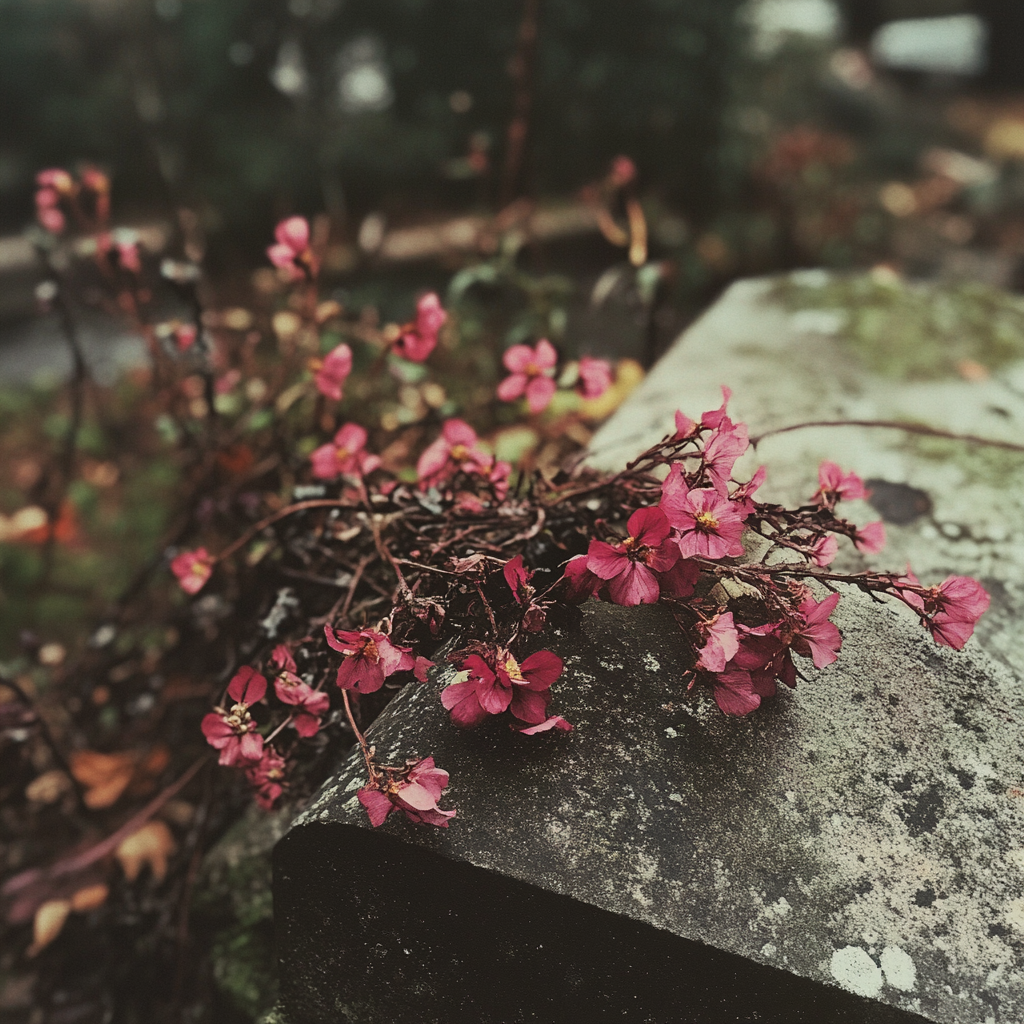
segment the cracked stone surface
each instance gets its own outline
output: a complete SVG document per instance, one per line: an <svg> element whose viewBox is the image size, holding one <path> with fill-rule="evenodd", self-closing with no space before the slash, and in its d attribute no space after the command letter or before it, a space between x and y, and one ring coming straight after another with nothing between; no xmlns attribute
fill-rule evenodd
<svg viewBox="0 0 1024 1024"><path fill-rule="evenodd" d="M820 457L883 483L874 499L889 518L890 546L871 563L900 569L908 558L926 582L953 572L978 574L994 593L994 615L963 653L937 647L906 611L850 593L835 614L845 642L838 662L776 698L748 719L725 719L705 693L686 697L677 681L685 665L670 616L661 608L623 609L590 601L578 624L545 639L567 662L551 708L577 725L574 733L522 737L494 721L469 735L453 729L436 697L443 678L402 690L369 733L390 763L432 753L453 778L442 805L459 808L450 830L414 828L397 814L372 831L356 799L363 768L354 752L276 847L275 894L284 1012L294 1022L591 1020L829 1022L935 1021L944 1024L1017 1024L1024 1019L1024 815L1022 639L1022 458L944 442L934 451L894 431L821 428L765 439L757 455L769 468L768 500L811 494ZM670 428L676 406L693 414L719 405L718 383L735 388L734 411L756 433L806 419L911 418L953 430L1017 440L1024 434L1024 403L1003 380L905 385L869 377L832 337L807 332L770 299L770 282L736 285L678 344L595 441L596 459L615 467ZM880 513L860 503L853 517L866 522Z"/></svg>

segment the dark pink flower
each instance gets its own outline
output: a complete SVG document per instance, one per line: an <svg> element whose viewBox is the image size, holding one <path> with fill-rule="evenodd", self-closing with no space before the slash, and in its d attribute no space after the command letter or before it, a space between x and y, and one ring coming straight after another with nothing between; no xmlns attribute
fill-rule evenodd
<svg viewBox="0 0 1024 1024"><path fill-rule="evenodd" d="M37 172L36 183L40 188L50 188L62 195L70 195L74 190L74 184L71 175L65 170L58 168L52 168Z"/></svg>
<svg viewBox="0 0 1024 1024"><path fill-rule="evenodd" d="M742 535L744 514L738 503L734 503L714 489L698 489L690 490L678 465L673 465L662 487L662 498L660 506L672 527L678 532L678 544L680 552L684 557L702 556L714 559L743 554Z"/></svg>
<svg viewBox="0 0 1024 1024"><path fill-rule="evenodd" d="M737 505L744 518L754 512L754 502L752 497L763 484L766 478L766 467L762 464L747 483L737 486L730 497Z"/></svg>
<svg viewBox="0 0 1024 1024"><path fill-rule="evenodd" d="M844 475L841 469L835 462L823 461L819 467L819 488L812 497L812 501L825 507L832 508L840 500L850 500L867 498L868 494L860 477L851 472Z"/></svg>
<svg viewBox="0 0 1024 1024"><path fill-rule="evenodd" d="M315 735L319 729L321 716L329 710L330 703L329 696L322 691L315 690L292 671L286 669L281 671L275 680L275 691L279 700L293 707L293 725L299 735L305 738Z"/></svg>
<svg viewBox="0 0 1024 1024"><path fill-rule="evenodd" d="M550 687L562 672L563 662L558 656L548 651L539 651L525 659L521 664L506 650L496 649L485 658L478 654L468 656L459 667L470 674L467 682L450 684L441 694L442 705L450 711L453 723L465 729L478 725L489 715L495 715L509 709L515 717L529 725L541 724L546 717L546 707L550 700Z"/></svg>
<svg viewBox="0 0 1024 1024"><path fill-rule="evenodd" d="M536 725L516 730L525 735L534 735L554 729L561 731L570 731L574 728L568 721L559 716L551 716L544 721Z"/></svg>
<svg viewBox="0 0 1024 1024"><path fill-rule="evenodd" d="M297 667L293 656L289 647L284 644L277 644L271 652L270 661L272 667L280 671L297 672Z"/></svg>
<svg viewBox="0 0 1024 1024"><path fill-rule="evenodd" d="M762 696L757 690L751 674L743 670L733 668L726 671L716 673L711 678L714 700L724 714L738 717L747 715L758 708L761 704Z"/></svg>
<svg viewBox="0 0 1024 1024"><path fill-rule="evenodd" d="M886 541L886 534L884 525L882 521L877 521L868 524L861 528L857 529L854 539L854 543L858 550L867 553L877 553L884 548Z"/></svg>
<svg viewBox="0 0 1024 1024"><path fill-rule="evenodd" d="M452 418L444 422L441 434L421 455L417 463L417 473L420 485L424 490L440 483L456 472L489 473L495 468L492 456L480 447L475 431L464 421Z"/></svg>
<svg viewBox="0 0 1024 1024"><path fill-rule="evenodd" d="M343 386L352 369L352 353L348 344L342 343L335 348L321 360L312 360L315 373L315 384L318 391L326 397L336 401L341 401L343 397Z"/></svg>
<svg viewBox="0 0 1024 1024"><path fill-rule="evenodd" d="M795 652L805 657L811 657L816 668L823 668L836 660L842 643L841 633L829 619L840 599L840 594L832 594L819 603L811 597L802 602L799 608L800 621L794 628L792 647Z"/></svg>
<svg viewBox="0 0 1024 1024"><path fill-rule="evenodd" d="M951 576L938 585L930 588L922 587L914 574L909 572L901 582L914 589L905 589L896 583L896 594L922 615L922 619L938 644L961 651L973 632L977 621L990 605L990 596L978 582L971 577Z"/></svg>
<svg viewBox="0 0 1024 1024"><path fill-rule="evenodd" d="M435 667L435 663L426 658L421 656L417 656L414 661L413 670L415 679L420 682L427 682L429 669Z"/></svg>
<svg viewBox="0 0 1024 1024"><path fill-rule="evenodd" d="M419 761L410 763L403 772L398 773L386 769L387 776L359 790L358 799L366 811L373 827L381 825L393 809L398 809L404 812L407 818L416 823L447 827L450 819L456 816L456 811L443 811L436 805L448 783L450 774L435 767L434 757L428 757Z"/></svg>
<svg viewBox="0 0 1024 1024"><path fill-rule="evenodd" d="M724 495L728 493L728 484L735 461L745 452L749 445L747 428L745 424L732 424L726 419L719 427L715 428L705 446L703 457L704 468L714 487L718 492Z"/></svg>
<svg viewBox="0 0 1024 1024"><path fill-rule="evenodd" d="M710 620L698 623L698 627L706 642L699 654L698 669L717 673L722 672L737 653L739 646L739 637L733 619L733 613L729 612L715 616Z"/></svg>
<svg viewBox="0 0 1024 1024"><path fill-rule="evenodd" d="M286 772L286 761L271 747L266 747L263 751L260 760L246 769L246 778L255 790L255 798L263 809L270 810L283 791Z"/></svg>
<svg viewBox="0 0 1024 1024"><path fill-rule="evenodd" d="M503 568L504 577L517 602L522 605L528 604L533 595L534 590L530 582L534 573L524 567L523 560L521 553L506 563Z"/></svg>
<svg viewBox="0 0 1024 1024"><path fill-rule="evenodd" d="M629 535L622 543L613 545L594 539L589 544L586 569L607 582L609 596L614 603L630 606L657 602L661 591L658 574L668 572L679 559L678 546L668 539L671 531L668 519L660 508L655 506L634 511L627 524Z"/></svg>
<svg viewBox="0 0 1024 1024"><path fill-rule="evenodd" d="M562 590L563 599L570 604L580 604L597 593L604 584L604 580L587 569L588 555L579 555L569 560L564 570Z"/></svg>
<svg viewBox="0 0 1024 1024"><path fill-rule="evenodd" d="M263 737L257 732L258 726L249 713L249 707L263 699L267 686L266 679L249 666L244 666L235 675L228 686L227 695L235 702L228 711L220 707L203 717L201 729L209 744L220 751L219 764L229 766L241 763L260 761L263 750Z"/></svg>
<svg viewBox="0 0 1024 1024"><path fill-rule="evenodd" d="M337 432L332 443L321 446L313 451L310 456L314 477L318 479L334 479L341 474L356 476L363 476L380 467L380 458L364 451L368 435L364 428L354 423L346 423Z"/></svg>
<svg viewBox="0 0 1024 1024"><path fill-rule="evenodd" d="M267 249L267 255L273 265L286 271L291 280L297 280L305 276L307 271L311 276L315 276L317 269L316 259L309 246L310 234L309 225L305 218L296 216L280 221L275 230L276 243Z"/></svg>
<svg viewBox="0 0 1024 1024"><path fill-rule="evenodd" d="M447 319L447 313L442 307L436 293L431 292L421 297L418 302L416 320L411 324L407 325L393 347L397 355L414 362L423 362L429 356L436 346L439 331Z"/></svg>
<svg viewBox="0 0 1024 1024"><path fill-rule="evenodd" d="M170 566L182 589L190 595L198 592L205 584L212 574L213 560L204 546L193 550L182 552L171 561Z"/></svg>
<svg viewBox="0 0 1024 1024"><path fill-rule="evenodd" d="M514 345L504 353L503 362L510 375L498 385L497 396L501 401L508 402L515 401L525 394L531 414L538 414L546 408L554 395L556 388L552 375L557 362L557 352L546 339L541 339L534 349L522 344Z"/></svg>
<svg viewBox="0 0 1024 1024"><path fill-rule="evenodd" d="M596 399L603 395L611 385L613 378L611 364L606 360L584 356L579 359L579 377L576 387L584 399Z"/></svg>
<svg viewBox="0 0 1024 1024"><path fill-rule="evenodd" d="M376 630L367 629L335 632L330 625L325 625L324 630L328 645L345 656L337 675L337 685L343 689L353 689L361 693L370 693L380 689L386 678L395 672L413 669L414 663L410 648L393 645L386 635Z"/></svg>
<svg viewBox="0 0 1024 1024"><path fill-rule="evenodd" d="M808 553L812 563L820 567L825 567L833 561L838 552L838 543L834 535L824 535L815 542Z"/></svg>

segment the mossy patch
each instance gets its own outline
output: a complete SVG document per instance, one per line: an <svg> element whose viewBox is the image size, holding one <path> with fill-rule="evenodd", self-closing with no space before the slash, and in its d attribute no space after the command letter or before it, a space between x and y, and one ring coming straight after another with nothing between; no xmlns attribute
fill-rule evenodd
<svg viewBox="0 0 1024 1024"><path fill-rule="evenodd" d="M1024 301L998 289L978 283L936 284L915 284L869 275L830 278L816 287L790 280L779 283L775 295L789 310L820 310L839 314L839 337L850 346L867 368L882 375L903 380L933 380L962 374L966 365L977 364L991 371L1024 357Z"/></svg>

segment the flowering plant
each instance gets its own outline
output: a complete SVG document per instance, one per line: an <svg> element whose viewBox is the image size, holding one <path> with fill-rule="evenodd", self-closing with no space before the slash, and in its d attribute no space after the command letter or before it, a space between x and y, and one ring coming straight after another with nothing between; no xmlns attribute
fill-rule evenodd
<svg viewBox="0 0 1024 1024"><path fill-rule="evenodd" d="M544 632L589 599L627 606L660 603L670 608L689 658L677 681L682 692L705 688L725 715L750 715L782 685L794 688L807 664L821 670L839 657L843 639L832 618L845 588L906 604L939 644L962 649L989 600L977 581L959 576L926 587L910 572L839 572L832 568L842 541L871 554L885 544L882 523L858 526L838 513L843 502L866 497L863 481L829 461L820 465L818 490L795 509L758 500L764 466L745 479L735 465L752 446L746 426L729 415L730 392L697 419L678 411L674 430L615 474L571 464L500 458L494 446L500 420L519 415L546 444L582 428L581 411L617 387L613 366L588 355L568 365L548 338L512 345L502 354L506 377L489 381L484 404L453 400L429 375L451 345L457 324L434 291L421 295L409 322L379 325L320 298L319 276L325 263L328 225L291 217L279 224L268 253L282 305L271 319L278 351L262 371L256 353L263 336L246 320L203 312L196 269L164 260L163 274L194 305L193 323L147 319L152 293L141 285L142 255L97 247L99 266L119 288L118 306L136 314L161 378L179 383L173 414L189 430L207 429L199 466L215 465L244 479L283 465L278 492L247 493L255 522L228 544L215 544L209 516L191 519L196 541L173 549L168 566L197 607L243 569L270 565L288 576L340 592L320 616L292 615L295 599L282 589L261 626L270 641L283 630L290 639L254 648L200 728L222 765L242 770L262 807L272 807L288 789L296 769L347 726L362 749L368 778L358 797L375 827L397 808L415 823L447 827L455 812L439 807L449 777L424 750L402 766L382 765L360 726L398 686L425 682L436 659L446 658L456 671L439 696L455 727L472 730L495 717L529 738L573 729L557 699L564 661L543 645ZM39 220L49 233L65 230L64 210L92 230L106 233L106 179L50 171L40 176ZM398 416L371 421L368 401L390 387L417 407L407 431ZM260 462L252 436L262 430L279 446ZM289 423L299 431L299 443L286 444Z"/></svg>

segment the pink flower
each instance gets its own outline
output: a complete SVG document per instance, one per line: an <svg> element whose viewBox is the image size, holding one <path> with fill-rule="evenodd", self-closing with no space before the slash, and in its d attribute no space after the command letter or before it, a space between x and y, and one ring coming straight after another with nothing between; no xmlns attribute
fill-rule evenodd
<svg viewBox="0 0 1024 1024"><path fill-rule="evenodd" d="M426 489L442 482L450 476L459 471L471 473L490 473L494 466L494 459L479 446L477 435L469 425L460 419L450 419L444 422L441 434L421 455L417 463L417 473L421 488Z"/></svg>
<svg viewBox="0 0 1024 1024"><path fill-rule="evenodd" d="M823 461L819 467L819 488L812 497L812 501L825 507L832 508L840 500L850 500L867 498L868 494L861 479L852 472L844 475L837 464L830 461Z"/></svg>
<svg viewBox="0 0 1024 1024"><path fill-rule="evenodd" d="M36 184L42 188L50 188L63 195L70 195L74 189L73 179L69 173L62 169L48 169L38 172L36 176Z"/></svg>
<svg viewBox="0 0 1024 1024"><path fill-rule="evenodd" d="M291 280L301 279L307 272L314 277L317 271L316 260L309 246L310 231L308 223L305 218L296 216L280 221L275 230L276 243L267 249L267 255L273 265L286 271Z"/></svg>
<svg viewBox="0 0 1024 1024"><path fill-rule="evenodd" d="M317 390L326 397L336 401L341 401L343 396L342 386L352 370L352 353L350 347L342 342L321 360L312 360L315 373L315 382Z"/></svg>
<svg viewBox="0 0 1024 1024"><path fill-rule="evenodd" d="M513 345L505 353L502 361L511 374L498 385L497 396L503 402L513 402L525 394L530 412L535 415L543 411L549 404L557 388L551 376L557 363L557 350L545 339L541 339L534 350L524 344Z"/></svg>
<svg viewBox="0 0 1024 1024"><path fill-rule="evenodd" d="M196 326L192 324L179 324L174 329L174 337L178 350L183 352L188 350L196 341L198 332Z"/></svg>
<svg viewBox="0 0 1024 1024"><path fill-rule="evenodd" d="M234 676L227 689L228 696L235 702L229 710L219 707L202 718L201 729L209 744L220 751L219 764L229 766L240 763L260 761L263 750L263 737L256 731L258 726L249 713L249 707L264 698L267 686L266 679L249 666L244 666Z"/></svg>
<svg viewBox="0 0 1024 1024"><path fill-rule="evenodd" d="M212 574L213 560L204 546L194 550L182 552L171 561L170 566L172 571L178 579L180 587L190 595L197 593L205 584Z"/></svg>
<svg viewBox="0 0 1024 1024"><path fill-rule="evenodd" d="M353 689L361 693L370 693L379 690L387 677L395 672L413 669L414 663L410 648L393 645L387 635L375 630L334 631L328 624L324 628L328 645L345 656L337 675L337 685L343 689Z"/></svg>
<svg viewBox="0 0 1024 1024"><path fill-rule="evenodd" d="M275 678L275 691L278 699L294 708L292 724L300 736L307 738L316 734L320 726L320 717L329 710L330 703L329 696L324 692L315 690L303 681L292 671L285 669Z"/></svg>
<svg viewBox="0 0 1024 1024"><path fill-rule="evenodd" d="M284 644L277 644L271 653L270 662L273 667L280 671L297 672L297 667L293 656L288 646Z"/></svg>
<svg viewBox="0 0 1024 1024"><path fill-rule="evenodd" d="M622 543L613 545L594 539L589 544L586 567L591 573L608 582L609 596L614 603L628 606L657 602L661 591L658 574L670 571L679 559L678 546L668 539L671 529L669 522L663 511L656 506L637 510L630 518L627 524L629 535Z"/></svg>
<svg viewBox="0 0 1024 1024"><path fill-rule="evenodd" d="M263 751L260 760L246 769L246 778L255 790L255 799L264 810L271 810L284 789L283 783L286 773L286 761L271 747L266 747Z"/></svg>
<svg viewBox="0 0 1024 1024"><path fill-rule="evenodd" d="M561 731L570 731L574 728L569 722L560 716L551 716L539 724L525 728L518 729L519 732L525 735L534 735L554 729Z"/></svg>
<svg viewBox="0 0 1024 1024"><path fill-rule="evenodd" d="M733 423L726 414L726 408L732 394L731 389L723 385L721 388L723 396L723 404L719 409L707 411L703 414L700 421L695 421L677 409L675 416L676 431L673 440L681 440L695 436L703 429L715 429L720 427L724 424L726 430L732 429Z"/></svg>
<svg viewBox="0 0 1024 1024"><path fill-rule="evenodd" d="M60 197L58 190L54 187L46 186L38 189L35 195L35 200L39 222L47 230L55 234L60 233L65 227L65 218L59 207Z"/></svg>
<svg viewBox="0 0 1024 1024"><path fill-rule="evenodd" d="M715 615L710 621L698 623L698 627L707 642L700 652L698 668L709 672L722 672L737 653L739 646L739 637L733 619L733 612Z"/></svg>
<svg viewBox="0 0 1024 1024"><path fill-rule="evenodd" d="M825 567L833 561L838 552L838 543L834 535L826 535L819 538L812 546L808 554L812 563L820 567Z"/></svg>
<svg viewBox="0 0 1024 1024"><path fill-rule="evenodd" d="M867 553L877 553L884 548L886 541L886 534L884 525L881 520L868 524L857 530L854 539L854 543L858 550Z"/></svg>
<svg viewBox="0 0 1024 1024"><path fill-rule="evenodd" d="M447 319L448 315L441 305L436 293L431 292L421 297L418 302L416 320L411 324L407 325L393 347L395 352L401 357L416 362L422 362L427 359L436 346L439 331Z"/></svg>
<svg viewBox="0 0 1024 1024"><path fill-rule="evenodd" d="M122 268L136 275L141 274L142 270L141 261L137 243L131 242L117 242L116 246L118 253L119 261Z"/></svg>
<svg viewBox="0 0 1024 1024"><path fill-rule="evenodd" d="M622 187L635 180L637 173L636 165L632 159L624 155L619 155L613 159L609 173L609 180L613 187Z"/></svg>
<svg viewBox="0 0 1024 1024"><path fill-rule="evenodd" d="M766 478L766 467L762 464L747 483L739 485L733 492L731 498L737 505L744 519L754 511L755 504L751 497L761 487Z"/></svg>
<svg viewBox="0 0 1024 1024"><path fill-rule="evenodd" d="M841 634L838 629L829 619L840 599L840 594L833 594L818 603L812 597L805 600L799 607L800 622L795 626L792 646L794 651L802 656L811 658L815 667L820 669L835 661L842 644Z"/></svg>
<svg viewBox="0 0 1024 1024"><path fill-rule="evenodd" d="M569 560L564 570L562 592L563 600L571 604L580 604L597 593L604 584L604 580L587 569L588 555L579 555Z"/></svg>
<svg viewBox="0 0 1024 1024"><path fill-rule="evenodd" d="M712 677L713 697L722 712L727 715L740 717L749 714L760 706L763 694L759 693L751 672L733 668L726 671L717 673Z"/></svg>
<svg viewBox="0 0 1024 1024"><path fill-rule="evenodd" d="M603 395L612 384L612 369L610 363L606 360L583 356L579 361L579 377L576 387L584 399L595 399Z"/></svg>
<svg viewBox="0 0 1024 1024"><path fill-rule="evenodd" d="M678 465L673 465L663 485L661 505L672 527L678 531L678 545L683 557L702 556L713 559L744 554L741 541L744 514L740 508L714 489L698 489L690 490Z"/></svg>
<svg viewBox="0 0 1024 1024"><path fill-rule="evenodd" d="M518 604L525 605L529 603L535 590L530 584L533 574L530 570L526 569L523 563L523 556L520 554L506 563L503 568L503 575Z"/></svg>
<svg viewBox="0 0 1024 1024"><path fill-rule="evenodd" d="M714 487L720 494L727 495L727 486L735 462L749 447L747 428L745 424L732 425L726 418L721 426L713 430L710 440L706 443L703 456L704 468Z"/></svg>
<svg viewBox="0 0 1024 1024"><path fill-rule="evenodd" d="M456 811L443 811L436 805L448 783L450 774L435 767L433 756L415 762L410 762L404 771L398 772L388 769L386 778L382 777L358 791L358 799L366 811L373 827L381 825L393 809L398 809L404 812L407 818L416 823L447 827L450 819L456 816Z"/></svg>
<svg viewBox="0 0 1024 1024"><path fill-rule="evenodd" d="M496 649L488 654L488 660L478 654L468 656L459 667L470 674L468 681L449 685L441 694L442 705L450 711L453 723L459 727L468 728L478 725L489 715L495 715L509 709L515 717L529 725L536 725L545 721L551 686L561 673L563 664L558 656L548 651L540 651L526 658L521 664L505 649Z"/></svg>
<svg viewBox="0 0 1024 1024"><path fill-rule="evenodd" d="M922 588L913 573L909 573L902 582L911 586L914 590L904 589L897 584L897 595L921 614L924 623L932 634L937 644L961 650L973 633L976 622L989 607L991 597L977 581L969 577L951 576L935 587Z"/></svg>
<svg viewBox="0 0 1024 1024"><path fill-rule="evenodd" d="M310 456L314 477L318 479L334 479L341 474L356 476L364 476L380 466L380 457L368 454L363 450L367 440L367 431L362 427L353 423L345 423L336 434L332 443L321 446L313 451Z"/></svg>

